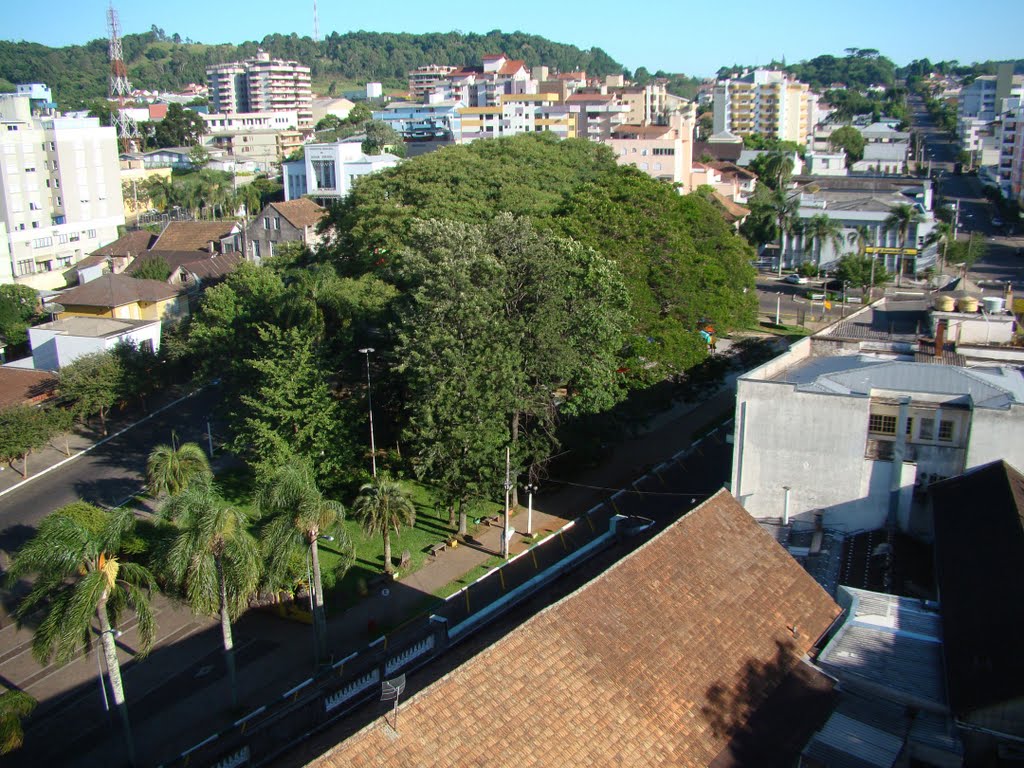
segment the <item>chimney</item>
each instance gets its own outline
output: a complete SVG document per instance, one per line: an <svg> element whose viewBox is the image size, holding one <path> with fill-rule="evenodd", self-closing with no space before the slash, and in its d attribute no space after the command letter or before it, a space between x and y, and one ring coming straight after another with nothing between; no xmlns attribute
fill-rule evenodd
<svg viewBox="0 0 1024 768"><path fill-rule="evenodd" d="M935 333L934 346L934 357L941 357L944 348L948 321L946 319L942 319L937 322Z"/></svg>
<svg viewBox="0 0 1024 768"><path fill-rule="evenodd" d="M209 240L211 241L208 241L208 250L210 254L216 254L215 243L213 240Z"/></svg>

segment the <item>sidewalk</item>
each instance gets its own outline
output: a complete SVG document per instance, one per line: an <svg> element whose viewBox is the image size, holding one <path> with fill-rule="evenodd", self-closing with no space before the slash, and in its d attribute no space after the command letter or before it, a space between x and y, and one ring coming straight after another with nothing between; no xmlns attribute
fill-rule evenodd
<svg viewBox="0 0 1024 768"><path fill-rule="evenodd" d="M169 604L161 609L161 618L177 628L163 639L149 660L134 661L135 634L129 627L120 641L124 680L141 764L165 762L230 725L241 716L280 698L282 694L310 677L312 665L312 638L310 626L280 619L263 612L250 612L236 627L240 709L228 712L220 649L219 628L209 619L192 617ZM611 494L609 489L625 487L648 467L689 446L692 434L719 418L735 400L733 382L702 403L682 404L651 419L647 431L621 443L606 461L553 493L534 496L533 531L555 531ZM29 723L27 744L15 764L34 765L55 761L84 766L101 761L118 764L124 751L116 724L108 728L98 689L95 655L89 655L47 675L47 681L25 685L31 694L41 685L49 691L48 698L61 696L59 706L39 706L50 715ZM390 585L383 586L342 614L328 616L328 645L333 658L340 659L366 646L376 635L374 628L394 627L422 612L431 603L433 593L468 573L498 553L502 528L484 525L473 534L473 543L442 551L418 570ZM512 516L511 525L520 532L526 528L526 510L521 508ZM528 547L522 535L516 534L509 547L513 555ZM25 664L26 679L8 681L21 687L33 679L30 664ZM19 630L15 651L31 638L27 630ZM69 736L66 723L76 722L77 734ZM73 445L84 451L90 445L84 438ZM54 690L62 680L68 682L60 691ZM67 458L55 451L57 461Z"/></svg>

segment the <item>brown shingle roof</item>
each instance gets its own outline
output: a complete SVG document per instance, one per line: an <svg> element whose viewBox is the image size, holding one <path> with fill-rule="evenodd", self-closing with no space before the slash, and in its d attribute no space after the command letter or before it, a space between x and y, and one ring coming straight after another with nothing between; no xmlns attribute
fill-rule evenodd
<svg viewBox="0 0 1024 768"><path fill-rule="evenodd" d="M757 178L756 174L744 168L740 167L729 161L718 160L706 163L706 165L717 170L724 175L731 175L748 180Z"/></svg>
<svg viewBox="0 0 1024 768"><path fill-rule="evenodd" d="M270 204L279 214L295 227L300 229L318 224L327 213L325 209L306 197L284 202L276 202Z"/></svg>
<svg viewBox="0 0 1024 768"><path fill-rule="evenodd" d="M201 222L190 221L170 222L149 249L153 251L208 251L208 242L213 241L219 246L220 240L229 236L235 226L235 222L227 221Z"/></svg>
<svg viewBox="0 0 1024 768"><path fill-rule="evenodd" d="M724 210L726 220L731 223L744 218L750 214L750 209L744 207L734 202L734 201L713 189L712 194L715 200Z"/></svg>
<svg viewBox="0 0 1024 768"><path fill-rule="evenodd" d="M137 256L142 252L149 249L150 245L157 239L156 235L144 230L138 230L127 233L116 240L92 252L90 258L96 256L105 258L115 256ZM87 259L79 262L76 266L81 266L86 264Z"/></svg>
<svg viewBox="0 0 1024 768"><path fill-rule="evenodd" d="M22 404L31 404L41 402L53 396L57 385L57 377L49 372L30 369L22 369L5 366L0 366L0 409Z"/></svg>
<svg viewBox="0 0 1024 768"><path fill-rule="evenodd" d="M177 289L159 280L139 280L123 274L116 275L108 274L59 294L56 298L64 306L91 306L111 308L140 301L145 302L155 302L173 297L180 293Z"/></svg>
<svg viewBox="0 0 1024 768"><path fill-rule="evenodd" d="M728 746L734 729L745 727L749 715L773 693L841 611L831 598L751 517L729 493L723 490L571 595L541 612L401 705L399 735L377 721L353 735L312 764L318 768L370 766L566 765L707 766Z"/></svg>
<svg viewBox="0 0 1024 768"><path fill-rule="evenodd" d="M125 274L131 275L138 271L147 261L157 258L163 258L173 272L182 268L201 278L208 279L219 279L234 271L242 260L240 253L214 254L204 254L193 251L175 251L157 252L149 251L138 258L125 270Z"/></svg>
<svg viewBox="0 0 1024 768"><path fill-rule="evenodd" d="M674 131L671 126L623 124L613 130L613 138L640 139L653 139L660 138Z"/></svg>

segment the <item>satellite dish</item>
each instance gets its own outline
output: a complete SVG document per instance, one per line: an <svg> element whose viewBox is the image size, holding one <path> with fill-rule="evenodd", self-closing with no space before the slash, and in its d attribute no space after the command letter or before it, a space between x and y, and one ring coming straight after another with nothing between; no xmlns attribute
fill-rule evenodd
<svg viewBox="0 0 1024 768"><path fill-rule="evenodd" d="M406 685L406 676L403 674L395 678L388 680L382 681L382 688L381 701L394 701L394 705L392 714L394 722L392 726L393 730L397 733L397 709L400 696L404 690Z"/></svg>
<svg viewBox="0 0 1024 768"><path fill-rule="evenodd" d="M45 305L46 311L52 315L54 315L65 312L66 310L64 306L56 302L52 302Z"/></svg>

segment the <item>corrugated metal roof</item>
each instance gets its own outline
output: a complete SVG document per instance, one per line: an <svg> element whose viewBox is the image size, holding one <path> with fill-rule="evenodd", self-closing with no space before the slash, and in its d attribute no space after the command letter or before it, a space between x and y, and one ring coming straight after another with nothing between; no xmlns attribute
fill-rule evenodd
<svg viewBox="0 0 1024 768"><path fill-rule="evenodd" d="M804 752L805 756L822 760L831 768L891 768L903 747L903 740L898 737L836 712L831 716L822 729L812 738Z"/></svg>
<svg viewBox="0 0 1024 768"><path fill-rule="evenodd" d="M929 702L937 706L945 706L945 694L942 679L942 654L940 617L936 611L916 600L841 586L838 593L841 604L848 604L850 613L843 625L819 656L818 663L831 674L852 685L861 680L891 691L894 700L909 702Z"/></svg>

